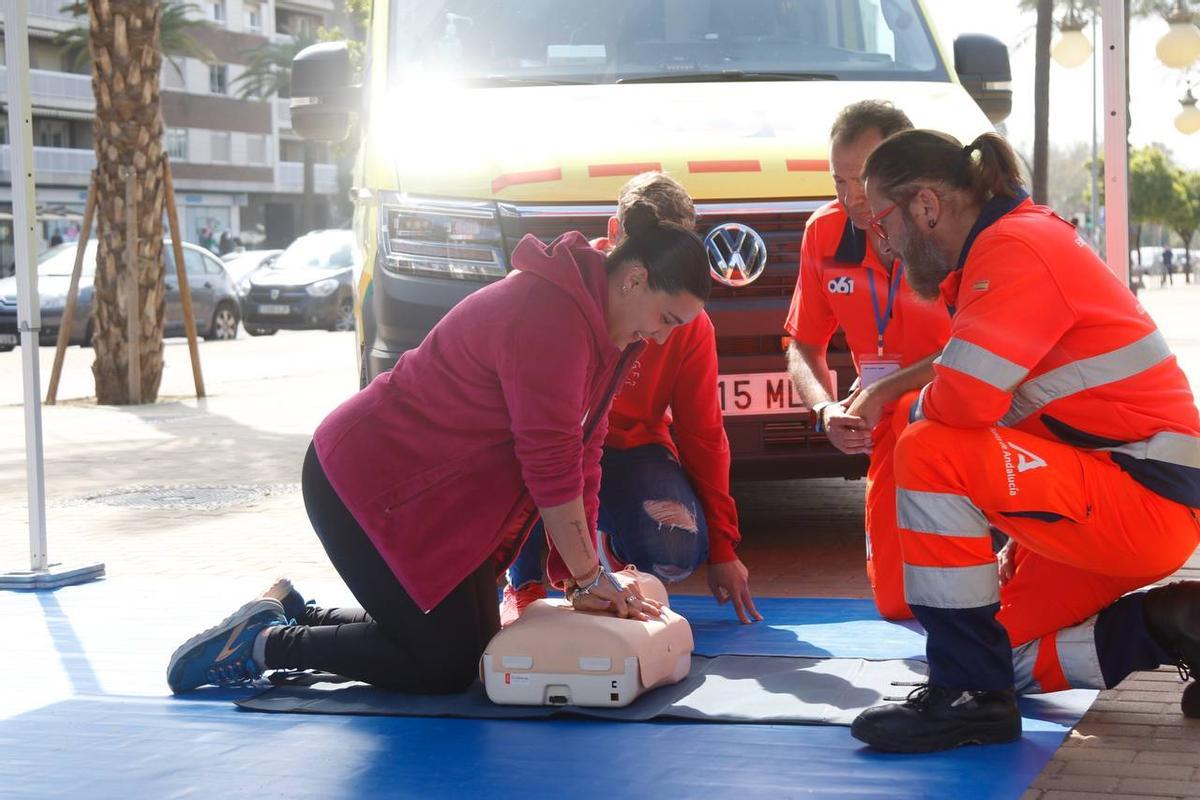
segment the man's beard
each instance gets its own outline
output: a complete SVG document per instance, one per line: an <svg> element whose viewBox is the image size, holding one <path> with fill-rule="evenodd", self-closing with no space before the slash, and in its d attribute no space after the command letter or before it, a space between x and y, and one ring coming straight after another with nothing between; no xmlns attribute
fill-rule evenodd
<svg viewBox="0 0 1200 800"><path fill-rule="evenodd" d="M905 249L900 254L906 278L910 286L919 297L928 300L937 300L940 296L940 285L952 270L948 260L934 245L932 236L919 229L910 215L902 209L907 241Z"/></svg>

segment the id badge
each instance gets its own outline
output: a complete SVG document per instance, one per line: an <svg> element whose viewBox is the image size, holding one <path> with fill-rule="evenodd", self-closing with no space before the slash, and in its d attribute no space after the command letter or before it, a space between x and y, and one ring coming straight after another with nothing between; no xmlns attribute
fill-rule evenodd
<svg viewBox="0 0 1200 800"><path fill-rule="evenodd" d="M862 388L866 388L878 381L898 371L901 367L901 361L898 355L887 354L879 355L873 354L869 355L861 355L858 360Z"/></svg>

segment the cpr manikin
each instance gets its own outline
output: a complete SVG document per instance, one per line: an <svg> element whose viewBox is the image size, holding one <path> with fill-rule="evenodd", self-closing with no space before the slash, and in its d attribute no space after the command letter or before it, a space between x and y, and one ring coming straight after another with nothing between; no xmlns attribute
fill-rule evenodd
<svg viewBox="0 0 1200 800"><path fill-rule="evenodd" d="M612 707L626 706L647 690L681 681L689 672L693 641L689 622L667 607L668 598L664 585L653 576L640 572L637 578L645 596L663 603L661 618L641 621L574 609L565 599L539 599L526 608L519 620L497 633L485 650L481 660L481 676L490 700L501 705L566 705Z"/></svg>

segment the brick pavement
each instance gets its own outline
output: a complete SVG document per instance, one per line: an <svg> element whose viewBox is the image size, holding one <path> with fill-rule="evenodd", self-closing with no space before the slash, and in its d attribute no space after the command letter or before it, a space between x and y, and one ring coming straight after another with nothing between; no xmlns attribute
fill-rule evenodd
<svg viewBox="0 0 1200 800"><path fill-rule="evenodd" d="M312 429L327 411L355 389L352 335L314 332L200 345L210 397L192 400L186 349L180 341L169 344L161 403L133 408L101 408L90 402L90 352L76 348L69 350L61 406L44 408L50 554L68 564L102 559L110 576L139 576L160 581L220 581L250 593L281 569L305 584L336 585L336 579L308 526L296 486L300 463ZM1102 695L1025 796L1031 800L1104 796L1131 798L1200 798L1200 722L1183 720L1177 709L1181 686L1173 669L1135 675ZM745 538L742 552L759 595L864 597L869 592L862 566L862 482L833 481L745 484L736 487ZM0 570L28 567L19 351L0 354ZM1161 325L1196 386L1200 386L1200 333L1192 309L1200 306L1200 285L1144 292L1142 300ZM257 489L248 501L190 511L120 506L114 494L138 487L178 487L175 493L186 500L190 486ZM693 576L679 590L706 593L702 576ZM1200 557L1194 557L1181 575L1200 578ZM42 348L43 380L53 351Z"/></svg>

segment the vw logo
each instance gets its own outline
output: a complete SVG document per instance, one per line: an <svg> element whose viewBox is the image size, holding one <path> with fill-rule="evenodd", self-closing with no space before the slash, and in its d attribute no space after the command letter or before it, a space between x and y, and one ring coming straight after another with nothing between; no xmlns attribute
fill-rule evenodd
<svg viewBox="0 0 1200 800"><path fill-rule="evenodd" d="M740 223L731 222L718 225L711 229L704 240L712 277L719 282L730 287L742 287L754 282L764 272L767 262L767 248L761 236L750 227Z"/></svg>
<svg viewBox="0 0 1200 800"><path fill-rule="evenodd" d="M280 293L280 289L270 289L270 298L273 300L278 299Z"/></svg>

